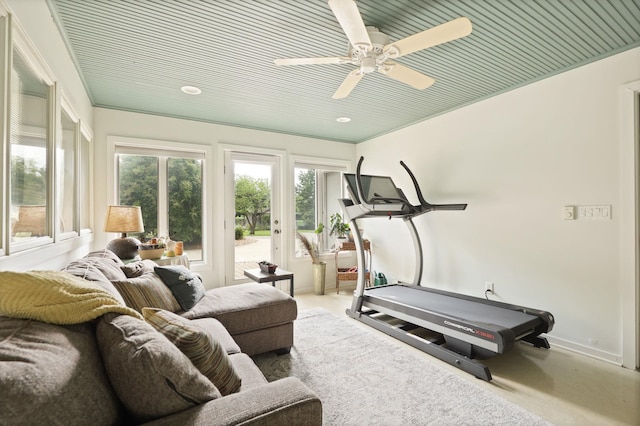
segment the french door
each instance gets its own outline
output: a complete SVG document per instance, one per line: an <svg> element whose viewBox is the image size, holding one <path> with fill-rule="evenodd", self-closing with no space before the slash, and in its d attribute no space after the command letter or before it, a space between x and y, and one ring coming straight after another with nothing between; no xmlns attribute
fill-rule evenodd
<svg viewBox="0 0 640 426"><path fill-rule="evenodd" d="M243 270L258 268L258 261L268 261L282 266L283 259L282 252L281 181L281 158L277 155L234 151L230 150L225 152L225 286L247 281Z"/></svg>

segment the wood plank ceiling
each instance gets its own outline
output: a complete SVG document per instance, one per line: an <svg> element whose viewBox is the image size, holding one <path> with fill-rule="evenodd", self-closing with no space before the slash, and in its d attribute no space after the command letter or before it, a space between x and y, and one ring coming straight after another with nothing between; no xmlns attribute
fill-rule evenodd
<svg viewBox="0 0 640 426"><path fill-rule="evenodd" d="M394 41L465 15L473 22L473 32L466 37L405 56L396 61L437 79L433 86L420 91L377 73L366 74L348 98L337 100L330 98L354 65L315 65L279 67L272 62L275 58L346 56L348 41L325 0L111 0L47 0L95 106L147 113L352 143L357 143L640 45L640 0L422 0L359 0L357 4L366 25L375 26ZM195 97L180 92L181 85L199 86L203 93ZM336 117L351 117L350 123L336 123Z"/></svg>

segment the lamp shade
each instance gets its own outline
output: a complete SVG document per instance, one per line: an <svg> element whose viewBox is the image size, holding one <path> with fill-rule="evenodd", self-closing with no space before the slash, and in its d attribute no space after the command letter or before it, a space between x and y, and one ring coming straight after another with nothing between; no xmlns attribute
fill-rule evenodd
<svg viewBox="0 0 640 426"><path fill-rule="evenodd" d="M125 234L131 232L144 232L143 220L142 219L141 208L138 206L108 206L106 215L104 231L107 232L115 232Z"/></svg>

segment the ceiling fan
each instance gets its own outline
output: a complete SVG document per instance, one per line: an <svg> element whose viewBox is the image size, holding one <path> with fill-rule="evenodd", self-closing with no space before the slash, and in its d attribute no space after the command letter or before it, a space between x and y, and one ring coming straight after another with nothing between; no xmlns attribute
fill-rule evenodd
<svg viewBox="0 0 640 426"><path fill-rule="evenodd" d="M349 73L332 97L334 99L344 98L348 96L364 75L377 71L391 78L421 90L430 86L435 82L433 78L393 61L393 59L427 48L463 37L471 33L472 25L468 18L462 17L415 34L395 42L389 44L389 37L374 27L365 25L359 12L355 0L328 0L329 5L346 35L350 43L348 55L343 57L296 58L274 59L275 65L341 64L353 64L359 67Z"/></svg>

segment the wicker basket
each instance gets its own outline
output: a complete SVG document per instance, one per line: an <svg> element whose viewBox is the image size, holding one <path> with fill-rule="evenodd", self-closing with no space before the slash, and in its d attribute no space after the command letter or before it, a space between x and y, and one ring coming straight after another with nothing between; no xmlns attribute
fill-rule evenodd
<svg viewBox="0 0 640 426"><path fill-rule="evenodd" d="M338 268L338 277L339 281L356 281L358 278L358 272L349 272L349 268ZM365 281L369 282L369 272L367 272L365 276Z"/></svg>

